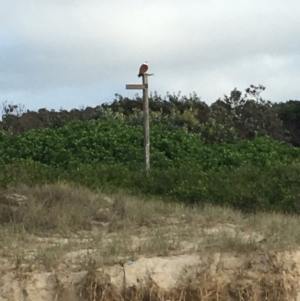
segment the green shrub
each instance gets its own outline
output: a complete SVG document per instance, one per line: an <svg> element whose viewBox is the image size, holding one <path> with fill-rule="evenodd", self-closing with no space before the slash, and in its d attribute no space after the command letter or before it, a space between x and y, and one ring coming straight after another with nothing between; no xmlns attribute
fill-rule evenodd
<svg viewBox="0 0 300 301"><path fill-rule="evenodd" d="M101 120L96 122L71 122L58 129L32 130L23 135L16 136L1 132L0 139L0 184L2 188L15 183L25 183L29 185L35 185L46 182L51 183L62 180L94 189L100 189L111 192L122 189L128 193L149 195L189 204L202 204L207 203L230 206L245 211L267 210L296 213L300 212L299 200L300 196L300 150L266 137L257 137L251 141L242 141L232 144L227 143L206 145L202 143L196 134L189 134L183 130L168 129L165 125L152 125L151 130L151 169L149 174L145 174L142 126L131 126L120 121Z"/></svg>

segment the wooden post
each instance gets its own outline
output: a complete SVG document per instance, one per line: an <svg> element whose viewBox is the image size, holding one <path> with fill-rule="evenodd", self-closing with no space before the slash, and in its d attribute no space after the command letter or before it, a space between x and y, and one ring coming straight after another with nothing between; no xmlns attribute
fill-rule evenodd
<svg viewBox="0 0 300 301"><path fill-rule="evenodd" d="M137 90L142 89L143 91L143 121L144 141L144 150L145 162L145 166L147 173L150 169L150 136L149 115L149 108L148 87L148 76L155 75L153 74L145 74L147 73L143 74L143 83L142 85L138 84L130 84L126 85L126 89L133 89Z"/></svg>
<svg viewBox="0 0 300 301"><path fill-rule="evenodd" d="M148 89L148 75L144 73L143 78L143 84L145 87L143 90L143 117L144 137L144 146L145 164L147 173L150 169L150 135L149 130L150 132L149 121L149 108Z"/></svg>

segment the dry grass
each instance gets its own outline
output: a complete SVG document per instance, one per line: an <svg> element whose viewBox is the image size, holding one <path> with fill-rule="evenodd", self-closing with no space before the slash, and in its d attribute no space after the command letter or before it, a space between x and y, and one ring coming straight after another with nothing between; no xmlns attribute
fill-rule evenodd
<svg viewBox="0 0 300 301"><path fill-rule="evenodd" d="M299 246L300 238L300 222L298 217L286 216L278 214L267 214L245 215L227 208L208 206L191 209L178 204L172 204L150 199L139 199L118 194L109 196L99 193L95 193L81 187L77 187L62 183L47 185L30 188L26 186L15 187L1 193L0 202L0 241L2 262L6 260L12 262L14 266L24 266L40 265L50 269L58 265L66 265L72 268L106 263L105 264L134 260L140 256L169 255L193 252L226 252L230 251L239 252L247 252L261 250L282 250L286 248L295 248ZM17 208L12 209L7 205L6 196L15 194L26 196L27 200ZM251 235L255 232L256 236Z"/></svg>
<svg viewBox="0 0 300 301"><path fill-rule="evenodd" d="M268 268L264 270L264 273L257 273L254 281L249 282L249 266L257 264L252 270L252 274L261 269L252 257L245 261L243 269L231 275L230 279L226 278L212 276L208 268L198 268L196 273L189 275L182 275L182 279L178 280L178 285L173 289L169 291L160 289L150 276L143 287L126 289L120 291L115 288L110 281L110 279L95 269L91 270L87 274L77 286L77 296L83 298L79 300L96 301L161 301L165 300L196 301L244 301L249 300L254 301L273 300L271 301L291 300L295 300L297 294L295 288L296 280L286 275L280 263L273 261L269 263ZM62 297L65 290L60 291L61 300L69 300Z"/></svg>
<svg viewBox="0 0 300 301"><path fill-rule="evenodd" d="M77 288L76 297L66 297L66 292L57 279L58 287L57 300L100 300L220 300L287 300L288 296L294 294L292 281L287 277L281 263L269 261L262 271L262 264L258 254L298 247L300 238L300 222L298 217L278 214L267 214L245 215L227 208L208 206L191 209L178 204L172 204L150 199L140 199L119 194L109 196L82 188L62 183L53 184L30 188L26 186L14 187L0 193L0 265L3 270L13 269L21 272L37 270L55 271L60 270L78 271L83 269L89 271ZM232 275L229 282L216 280L210 273L209 266L197 268L195 273L183 273L177 288L169 292L162 292L150 277L146 288L132 289L117 292L110 282L97 269L103 265L118 264L122 266L129 261L133 261L141 257L165 256L196 252L207 256L216 252L223 253L227 252L245 254L244 267ZM27 197L17 204L11 199L6 197L11 195ZM259 277L252 283L247 280L255 271ZM251 260L250 255L256 254Z"/></svg>

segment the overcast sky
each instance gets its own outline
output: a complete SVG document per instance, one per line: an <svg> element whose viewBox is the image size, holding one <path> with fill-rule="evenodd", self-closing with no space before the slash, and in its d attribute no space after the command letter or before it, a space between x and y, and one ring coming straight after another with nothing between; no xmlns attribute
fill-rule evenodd
<svg viewBox="0 0 300 301"><path fill-rule="evenodd" d="M235 88L243 90L251 84L267 86L261 97L273 101L300 100L300 0L150 0L0 0L0 103L5 101L24 104L27 109L36 110L40 108L57 109L61 107L67 109L96 105L113 100L115 92L125 96L132 96L139 91L126 90L124 85L142 82L137 77L139 66L146 60L149 64L149 72L155 74L150 80L150 91L156 91L163 96L169 93L181 91L183 95L188 95L194 91L208 104L212 103Z"/></svg>

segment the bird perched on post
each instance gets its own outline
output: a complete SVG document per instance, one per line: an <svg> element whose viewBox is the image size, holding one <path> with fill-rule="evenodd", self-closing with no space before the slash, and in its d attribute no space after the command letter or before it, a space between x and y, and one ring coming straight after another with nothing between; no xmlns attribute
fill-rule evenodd
<svg viewBox="0 0 300 301"><path fill-rule="evenodd" d="M149 63L145 62L140 66L138 77L141 77L146 71L147 73L148 68L148 64Z"/></svg>

